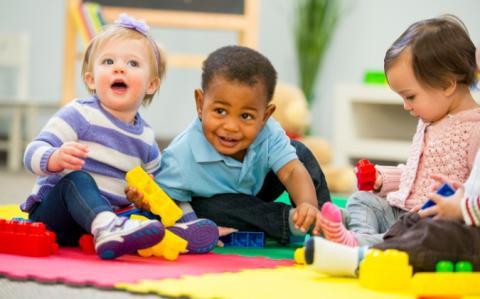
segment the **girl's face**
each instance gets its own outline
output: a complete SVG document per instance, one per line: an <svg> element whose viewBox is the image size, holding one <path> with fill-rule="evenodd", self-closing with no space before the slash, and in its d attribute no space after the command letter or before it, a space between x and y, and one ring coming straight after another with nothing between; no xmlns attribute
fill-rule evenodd
<svg viewBox="0 0 480 299"><path fill-rule="evenodd" d="M401 96L404 102L404 109L410 112L412 116L417 117L428 123L434 123L440 120L448 114L452 112L452 104L453 100L451 96L452 92L451 88L444 89L442 88L434 88L420 84L415 77L411 60L411 52L408 47L399 55L397 59L387 72L386 75L391 89Z"/></svg>
<svg viewBox="0 0 480 299"><path fill-rule="evenodd" d="M148 43L142 39L117 39L108 42L101 48L97 50L93 59L93 72L85 72L85 80L89 88L94 90L100 101L103 108L119 119L128 123L132 122L146 94L153 94L159 86L160 82L159 78L152 78L152 72L149 60L149 53Z"/></svg>
<svg viewBox="0 0 480 299"><path fill-rule="evenodd" d="M229 156L242 162L248 148L252 144L267 120L275 109L274 105L267 105L267 100L266 91L262 83L258 83L251 86L246 84L235 81L229 81L219 76L215 76L205 91L195 90L196 105L198 115L202 122L203 132L206 138L218 152L224 155Z"/></svg>

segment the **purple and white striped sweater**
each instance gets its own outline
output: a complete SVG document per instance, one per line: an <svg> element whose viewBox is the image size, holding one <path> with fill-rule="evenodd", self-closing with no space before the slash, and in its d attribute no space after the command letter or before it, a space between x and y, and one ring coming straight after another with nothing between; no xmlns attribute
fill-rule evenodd
<svg viewBox="0 0 480 299"><path fill-rule="evenodd" d="M27 169L39 176L31 194L27 200L21 204L21 209L28 212L34 203L41 201L62 177L72 171L70 170L54 173L46 171L47 163L52 153L64 143L70 140L88 145L89 151L83 170L92 175L104 197L115 207L121 207L129 204L124 194L125 182L125 173L136 166L140 165L149 173L155 175L159 171L161 154L155 139L153 131L137 112L135 124L127 124L117 119L101 107L97 97L93 96L88 98L75 100L58 111L49 121L39 134L27 147L24 157L24 164Z"/></svg>

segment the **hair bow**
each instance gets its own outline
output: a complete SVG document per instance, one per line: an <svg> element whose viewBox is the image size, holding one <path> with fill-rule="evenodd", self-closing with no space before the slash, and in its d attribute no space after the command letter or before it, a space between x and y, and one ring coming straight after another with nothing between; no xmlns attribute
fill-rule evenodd
<svg viewBox="0 0 480 299"><path fill-rule="evenodd" d="M149 27L143 20L136 20L135 18L128 16L129 15L125 13L121 13L115 23L115 24L120 25L119 26L132 29L137 31L145 35L148 35Z"/></svg>

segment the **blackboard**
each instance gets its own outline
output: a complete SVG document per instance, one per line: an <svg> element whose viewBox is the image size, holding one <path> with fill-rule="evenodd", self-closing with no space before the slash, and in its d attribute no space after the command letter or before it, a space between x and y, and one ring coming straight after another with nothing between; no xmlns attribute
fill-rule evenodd
<svg viewBox="0 0 480 299"><path fill-rule="evenodd" d="M231 14L240 15L244 14L244 0L96 0L95 2L103 6L136 8L147 9L170 10L192 12L215 13Z"/></svg>

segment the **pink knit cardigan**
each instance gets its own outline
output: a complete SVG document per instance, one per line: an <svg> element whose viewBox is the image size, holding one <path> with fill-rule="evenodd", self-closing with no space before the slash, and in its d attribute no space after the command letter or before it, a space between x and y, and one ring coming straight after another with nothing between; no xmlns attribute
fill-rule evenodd
<svg viewBox="0 0 480 299"><path fill-rule="evenodd" d="M383 184L378 193L381 196L385 196L390 205L406 210L423 203L427 200L426 196L430 191L433 181L430 176L434 174L441 174L460 182L465 182L471 171L474 159L480 144L480 108L464 111L454 115L449 115L434 125L419 120L418 126L411 145L408 159L406 165L392 166L376 166L383 178Z"/></svg>

